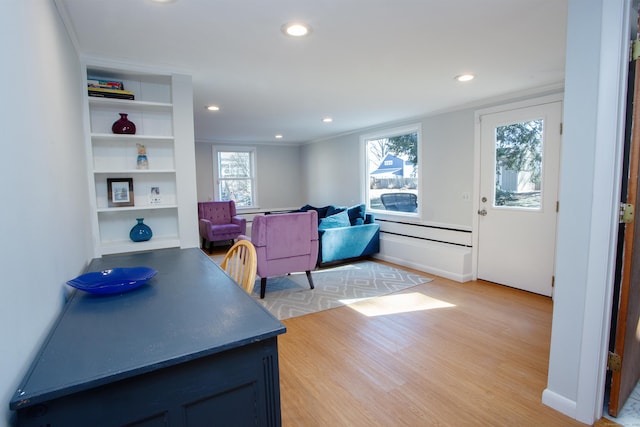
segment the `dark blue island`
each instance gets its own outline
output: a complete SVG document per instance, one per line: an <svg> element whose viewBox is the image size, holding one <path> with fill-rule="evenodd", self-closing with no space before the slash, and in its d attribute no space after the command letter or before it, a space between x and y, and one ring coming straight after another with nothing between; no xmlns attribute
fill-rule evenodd
<svg viewBox="0 0 640 427"><path fill-rule="evenodd" d="M159 273L145 285L122 294L96 295L74 290L10 403L10 409L17 410L18 426L93 426L277 426L281 425L277 337L285 332L285 326L248 295L198 248L167 250L105 257L92 260L86 271L99 271L112 268L144 266L156 269Z"/></svg>

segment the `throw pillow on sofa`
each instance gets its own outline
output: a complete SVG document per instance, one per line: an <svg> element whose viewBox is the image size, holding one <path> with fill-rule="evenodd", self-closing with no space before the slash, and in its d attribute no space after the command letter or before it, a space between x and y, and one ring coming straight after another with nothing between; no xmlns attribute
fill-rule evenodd
<svg viewBox="0 0 640 427"><path fill-rule="evenodd" d="M332 228L347 227L351 226L351 224L347 211L339 212L321 219L318 228L320 230L324 230Z"/></svg>
<svg viewBox="0 0 640 427"><path fill-rule="evenodd" d="M330 206L320 207L315 207L307 204L301 208L300 209L301 212L305 212L309 210L315 210L318 214L318 218L319 220L327 216L327 213Z"/></svg>
<svg viewBox="0 0 640 427"><path fill-rule="evenodd" d="M348 215L351 225L360 225L364 224L366 209L366 204L361 204L348 208L347 211Z"/></svg>
<svg viewBox="0 0 640 427"><path fill-rule="evenodd" d="M299 209L299 211L304 212L310 210L314 210L318 212L318 219L319 223L323 218L332 216L346 211L349 219L349 224L343 226L354 225L363 225L366 218L366 205L364 204L356 205L348 208L343 206L330 205L322 207L315 207L307 204Z"/></svg>
<svg viewBox="0 0 640 427"><path fill-rule="evenodd" d="M342 206L329 205L327 210L326 215L327 217L347 210L347 208Z"/></svg>

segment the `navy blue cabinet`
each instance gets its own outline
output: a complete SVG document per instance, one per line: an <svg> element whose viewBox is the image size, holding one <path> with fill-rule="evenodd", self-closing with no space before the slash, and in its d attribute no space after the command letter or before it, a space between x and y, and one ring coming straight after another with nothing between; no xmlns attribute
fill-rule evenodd
<svg viewBox="0 0 640 427"><path fill-rule="evenodd" d="M126 293L100 296L75 291L61 313L9 406L18 413L18 426L54 427L63 426L250 426L276 426L281 425L277 336L285 332L284 326L238 286L214 263L198 249L189 249L170 249L143 253L105 257L93 260L86 271L98 271L118 267L146 266L158 270L158 274L147 284Z"/></svg>

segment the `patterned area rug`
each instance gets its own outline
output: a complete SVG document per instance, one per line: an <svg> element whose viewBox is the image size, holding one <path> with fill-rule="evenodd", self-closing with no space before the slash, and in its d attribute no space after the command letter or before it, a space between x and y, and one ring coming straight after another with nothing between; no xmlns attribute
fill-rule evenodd
<svg viewBox="0 0 640 427"><path fill-rule="evenodd" d="M278 319L282 320L342 306L368 299L385 295L431 281L428 277L394 268L384 264L364 260L329 268L318 269L312 272L315 289L311 290L304 272L296 273L286 276L269 278L267 282L266 294L264 299L259 299L260 279L257 279L252 296L258 301ZM221 258L212 256L215 262L220 262Z"/></svg>

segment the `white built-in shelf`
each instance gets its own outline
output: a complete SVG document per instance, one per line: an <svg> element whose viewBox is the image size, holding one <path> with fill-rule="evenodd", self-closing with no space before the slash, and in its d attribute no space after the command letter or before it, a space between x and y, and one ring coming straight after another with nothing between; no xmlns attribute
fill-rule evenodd
<svg viewBox="0 0 640 427"><path fill-rule="evenodd" d="M132 242L129 240L107 241L102 241L102 254L107 255L128 252L146 251L160 249L175 247L180 247L180 240L177 238L167 238L157 237L154 235L151 240L144 242Z"/></svg>
<svg viewBox="0 0 640 427"><path fill-rule="evenodd" d="M137 169L117 170L94 170L93 174L154 174L161 174L159 173L169 174L176 173L176 169Z"/></svg>
<svg viewBox="0 0 640 427"><path fill-rule="evenodd" d="M116 141L125 140L135 140L160 141L173 142L174 140L173 136L152 135L130 134L92 133L90 137L94 140L112 140Z"/></svg>
<svg viewBox="0 0 640 427"><path fill-rule="evenodd" d="M113 213L133 211L153 210L164 209L176 209L178 205L148 204L150 205L133 206L129 207L107 208L98 208L97 211L99 213Z"/></svg>
<svg viewBox="0 0 640 427"><path fill-rule="evenodd" d="M97 66L87 66L86 71L87 78L122 81L125 89L134 93L134 100L86 96L88 134L89 170L94 218L94 233L97 255L142 251L181 246L183 224L189 223L181 216L186 204L178 198L178 174L191 173L189 168L180 168L177 159L177 145L188 144L192 137L192 132L185 134L185 121L182 117L176 138L175 120L186 109L192 108L188 97L180 96L175 107L173 102L176 75L149 73ZM134 206L118 207L109 207L107 182L108 178L132 178ZM152 228L153 236L148 242L132 242L129 238L129 231L136 223L136 218L144 218L144 223ZM136 125L136 134L112 134L112 124L120 118L120 114L127 114L129 120ZM139 145L144 145L148 159L149 169L136 169ZM151 203L152 197L151 193L156 187L160 190L161 203ZM179 93L189 95L192 89L190 84L181 86ZM182 77L178 77L182 85L186 82ZM190 237L190 241L198 241Z"/></svg>
<svg viewBox="0 0 640 427"><path fill-rule="evenodd" d="M107 106L131 108L148 109L170 110L174 107L171 103L159 102L155 102L136 100L119 99L100 97L88 96L89 104L99 106Z"/></svg>

